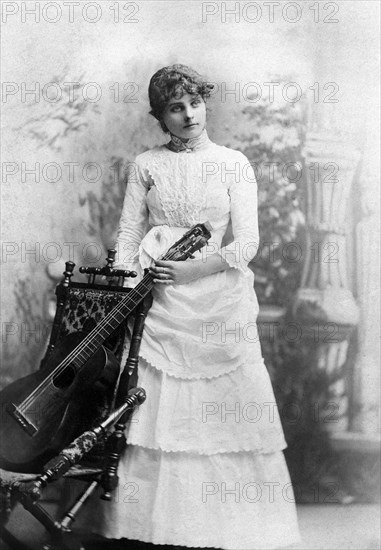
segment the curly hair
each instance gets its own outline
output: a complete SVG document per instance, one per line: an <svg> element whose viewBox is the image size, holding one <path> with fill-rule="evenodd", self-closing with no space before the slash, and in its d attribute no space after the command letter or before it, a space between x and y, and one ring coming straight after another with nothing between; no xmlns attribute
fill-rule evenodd
<svg viewBox="0 0 381 550"><path fill-rule="evenodd" d="M151 77L148 92L151 109L150 114L158 120L164 132L169 132L162 120L162 116L168 101L172 98L181 98L185 93L194 94L199 94L205 100L210 96L214 86L212 83L208 83L201 75L191 68L185 65L179 64L176 64L162 68Z"/></svg>

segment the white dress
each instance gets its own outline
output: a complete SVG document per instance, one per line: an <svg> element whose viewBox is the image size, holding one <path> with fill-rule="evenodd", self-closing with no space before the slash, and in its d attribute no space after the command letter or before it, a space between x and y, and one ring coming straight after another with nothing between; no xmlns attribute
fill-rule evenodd
<svg viewBox="0 0 381 550"><path fill-rule="evenodd" d="M259 306L253 287L253 273L247 266L258 248L257 193L254 175L248 160L242 153L211 143L205 132L192 151L173 152L163 145L139 155L129 169L129 177L118 237L118 265L142 271L195 223L209 221L214 229L208 248L195 254L195 261L218 251L231 268L183 285L154 285L153 303L146 320L139 361L139 384L147 391L147 400L138 410L128 428L128 447L119 464L119 487L112 502L96 501L101 510L93 530L110 538L125 538L160 544L242 550L275 548L290 545L299 539L293 493L282 450L286 446L269 377L263 361L255 323ZM231 218L234 241L226 247L220 245Z"/></svg>

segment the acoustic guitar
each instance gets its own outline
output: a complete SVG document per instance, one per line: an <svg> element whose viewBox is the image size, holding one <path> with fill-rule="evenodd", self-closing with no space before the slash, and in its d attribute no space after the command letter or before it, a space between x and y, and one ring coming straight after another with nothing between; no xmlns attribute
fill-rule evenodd
<svg viewBox="0 0 381 550"><path fill-rule="evenodd" d="M0 402L2 414L0 432L0 467L10 470L21 472L38 471L43 464L69 443L77 434L73 433L73 426L78 423L78 404L90 398L95 386L112 377L114 356L102 345L106 340L153 288L153 276L147 272L139 284L127 294L88 334L79 333L69 334L51 354L40 370L14 382L0 392ZM210 237L211 225L207 222L203 224L197 224L184 234L160 259L164 260L183 261L205 245ZM84 431L92 426L82 426Z"/></svg>

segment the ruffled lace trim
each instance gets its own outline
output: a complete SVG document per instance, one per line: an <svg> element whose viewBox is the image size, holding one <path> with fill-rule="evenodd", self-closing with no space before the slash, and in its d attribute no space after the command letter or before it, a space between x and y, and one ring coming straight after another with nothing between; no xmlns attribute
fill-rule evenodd
<svg viewBox="0 0 381 550"><path fill-rule="evenodd" d="M180 373L178 373L174 370L178 367L176 366L169 367L168 364L164 365L160 364L154 364L147 356L147 355L140 352L138 356L145 360L148 365L152 368L176 379L187 380L209 380L216 379L227 374L230 374L235 371L242 366L247 362L247 358L243 363L241 362L233 366L227 367L223 370L219 369L218 373L209 374L201 373L194 373L191 375L186 375L183 371Z"/></svg>
<svg viewBox="0 0 381 550"><path fill-rule="evenodd" d="M286 443L275 445L272 447L269 446L258 448L252 445L240 445L239 447L226 449L226 447L217 448L216 450L207 451L203 451L195 449L191 451L190 450L180 446L175 449L167 449L160 446L155 446L143 445L136 440L138 439L130 438L127 434L127 444L149 450L160 451L164 453L184 453L188 455L206 456L210 456L222 454L230 454L247 453L249 452L257 455L268 454L281 451L287 447Z"/></svg>
<svg viewBox="0 0 381 550"><path fill-rule="evenodd" d="M243 264L236 260L232 259L231 255L227 249L227 247L222 247L224 248L220 248L217 252L223 260L227 262L229 266L230 267L240 271L240 272L244 274L248 273L249 269L246 265L241 265Z"/></svg>
<svg viewBox="0 0 381 550"><path fill-rule="evenodd" d="M200 136L194 138L190 138L184 141L171 133L171 141L165 146L172 151L177 153L182 152L191 152L194 150L199 150L204 149L212 143L208 136L206 129L204 129Z"/></svg>
<svg viewBox="0 0 381 550"><path fill-rule="evenodd" d="M147 391L147 403L138 409L131 419L128 434L128 443L144 448L166 452L183 452L189 454L206 456L229 453L251 452L261 454L283 450L287 446L285 440L269 377L264 365L256 370L246 365L237 370L232 374L227 374L218 381L194 380L189 381L176 379L151 367L149 363L143 361L140 367L139 384Z"/></svg>

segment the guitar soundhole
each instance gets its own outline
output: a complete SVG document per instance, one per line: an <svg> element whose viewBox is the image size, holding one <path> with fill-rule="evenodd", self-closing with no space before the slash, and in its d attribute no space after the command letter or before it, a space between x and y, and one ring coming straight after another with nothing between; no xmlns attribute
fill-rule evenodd
<svg viewBox="0 0 381 550"><path fill-rule="evenodd" d="M56 375L53 379L53 383L56 388L62 389L67 387L71 385L74 380L76 371L73 367L69 365L69 366L64 369L60 374Z"/></svg>

